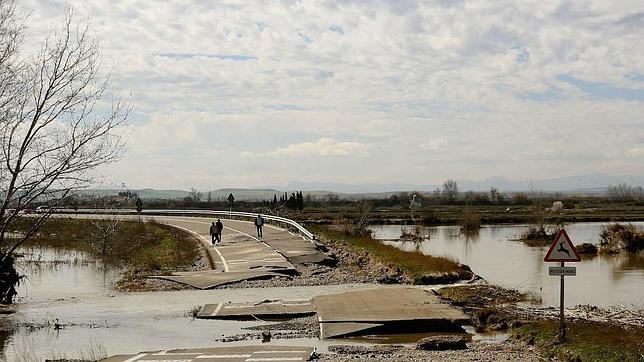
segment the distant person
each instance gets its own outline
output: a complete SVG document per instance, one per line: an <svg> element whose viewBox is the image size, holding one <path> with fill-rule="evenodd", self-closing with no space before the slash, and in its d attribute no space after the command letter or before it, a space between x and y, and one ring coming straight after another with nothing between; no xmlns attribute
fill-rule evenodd
<svg viewBox="0 0 644 362"><path fill-rule="evenodd" d="M224 226L220 219L218 219L216 225L217 234L217 239L220 244L222 240L221 239Z"/></svg>
<svg viewBox="0 0 644 362"><path fill-rule="evenodd" d="M217 238L217 228L215 222L213 221L210 227L209 231L211 236L213 246L214 245L215 245Z"/></svg>
<svg viewBox="0 0 644 362"><path fill-rule="evenodd" d="M254 221L254 225L256 226L257 230L257 236L260 240L261 239L263 238L263 234L262 229L264 224L264 220L261 215L259 213Z"/></svg>

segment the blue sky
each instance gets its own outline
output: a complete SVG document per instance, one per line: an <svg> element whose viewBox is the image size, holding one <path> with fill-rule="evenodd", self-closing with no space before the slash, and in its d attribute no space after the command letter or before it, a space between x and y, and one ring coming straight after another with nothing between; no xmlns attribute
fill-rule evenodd
<svg viewBox="0 0 644 362"><path fill-rule="evenodd" d="M496 176L517 180L535 179L602 172L610 174L644 174L644 4L640 1L443 1L203 1L89 0L72 2L79 23L88 20L103 49L104 70L111 73L112 94L133 94L129 149L122 161L102 171L105 182L139 187L208 189L286 184L291 181L358 183L399 182L428 185L449 178L476 180ZM31 51L58 22L67 1L23 0L18 7L29 15L25 48Z"/></svg>

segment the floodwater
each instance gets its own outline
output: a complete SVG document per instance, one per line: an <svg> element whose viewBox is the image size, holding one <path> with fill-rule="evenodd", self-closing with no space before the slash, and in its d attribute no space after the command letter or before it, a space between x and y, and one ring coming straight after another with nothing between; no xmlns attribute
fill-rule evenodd
<svg viewBox="0 0 644 362"><path fill-rule="evenodd" d="M26 257L19 259L18 269L27 277L20 286L16 313L7 317L7 322L17 327L8 334L0 333L0 360L15 361L39 361L56 358L81 359L94 359L117 354L126 354L152 350L257 344L258 340L223 343L214 340L243 333L255 333L242 328L266 324L260 321L201 320L190 318L190 310L208 303L233 302L258 302L269 299L307 300L317 295L373 286L368 284L277 288L258 288L130 293L116 293L112 289L119 276L120 269L104 265L82 252L41 248L21 251ZM411 346L420 336L389 336L385 338L348 339L323 341L309 338L272 340L274 344L311 346L322 352L327 351L330 344L344 344L369 345L380 343L397 343ZM468 327L473 340L482 340L494 343L505 339L505 334L475 334L472 328ZM64 326L58 330L53 323L59 323Z"/></svg>
<svg viewBox="0 0 644 362"><path fill-rule="evenodd" d="M548 275L548 266L559 266L559 263L545 263L543 259L548 247L532 247L515 240L529 225L491 225L482 227L479 232L471 235L461 234L458 226L423 227L420 234L430 236L421 242L405 241L394 241L401 236L401 229L412 231L412 226L393 225L371 226L375 238L404 250L416 251L435 256L445 256L471 267L474 272L492 283L530 293L541 298L544 305L551 306L559 306L559 290L560 278ZM601 255L593 257L583 257L580 263L566 263L566 266L577 266L577 276L565 278L565 306L588 304L602 306L619 304L635 308L644 308L644 253L637 254ZM574 244L586 242L598 244L601 230L605 223L575 223L564 226ZM639 230L644 229L644 222L634 223Z"/></svg>
<svg viewBox="0 0 644 362"><path fill-rule="evenodd" d="M265 324L260 321L250 322L194 319L189 316L191 309L208 303L231 302L257 302L268 299L309 299L315 295L340 291L367 286L358 284L354 285L324 286L288 288L261 288L130 293L116 293L112 289L119 276L120 269L104 265L82 252L42 248L20 250L26 257L19 259L18 271L27 277L20 286L16 313L7 317L7 322L16 326L15 330L7 335L0 334L0 360L15 361L41 361L47 358L82 358L91 359L108 355L134 353L141 351L218 346L224 345L255 344L258 340L224 343L214 339L252 332L241 328ZM300 345L313 346L324 352L330 343L313 339L279 339L272 342L281 345ZM60 330L54 327L54 322L64 325Z"/></svg>

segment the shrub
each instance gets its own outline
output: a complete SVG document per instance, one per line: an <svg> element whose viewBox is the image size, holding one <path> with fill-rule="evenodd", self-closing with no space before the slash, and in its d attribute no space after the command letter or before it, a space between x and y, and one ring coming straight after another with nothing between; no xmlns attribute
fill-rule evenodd
<svg viewBox="0 0 644 362"><path fill-rule="evenodd" d="M461 231L466 232L480 229L481 225L481 217L479 213L469 212L464 212L460 222L461 226Z"/></svg>
<svg viewBox="0 0 644 362"><path fill-rule="evenodd" d="M616 253L622 250L633 253L635 253L644 248L644 232L638 232L632 224L624 225L618 223L606 225L600 234L601 239L600 243L601 251L604 253Z"/></svg>

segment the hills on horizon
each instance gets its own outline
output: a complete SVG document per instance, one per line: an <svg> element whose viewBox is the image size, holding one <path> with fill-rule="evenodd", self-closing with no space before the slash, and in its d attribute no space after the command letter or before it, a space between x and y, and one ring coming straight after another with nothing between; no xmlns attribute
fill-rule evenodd
<svg viewBox="0 0 644 362"><path fill-rule="evenodd" d="M215 190L199 190L205 200L209 191L213 200L225 200L231 192L237 200L267 200L272 198L274 194L279 195L283 193L298 190L320 197L330 193L341 194L347 198L374 197L386 197L399 192L431 192L437 188L441 188L443 184L426 184L422 185L403 183L344 183L322 182L302 182L294 181L282 186L275 186L248 188L223 188ZM470 191L487 192L492 186L502 192L561 192L595 194L602 194L608 186L626 183L632 186L644 186L644 175L610 175L603 173L595 173L586 175L534 180L513 181L502 177L494 177L479 181L457 180L460 192ZM130 190L138 193L139 197L146 199L174 199L186 197L191 193L185 190L157 190L148 188ZM103 195L114 194L124 189L111 185L104 186L82 191L85 194Z"/></svg>

